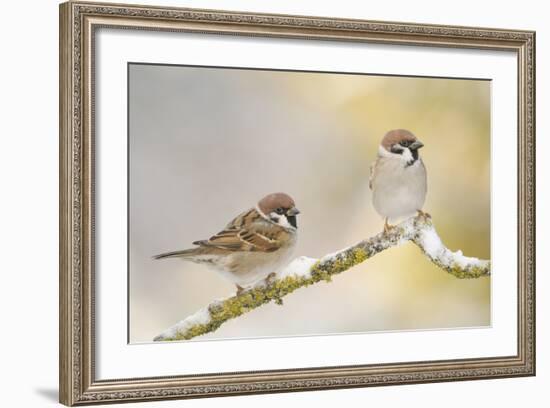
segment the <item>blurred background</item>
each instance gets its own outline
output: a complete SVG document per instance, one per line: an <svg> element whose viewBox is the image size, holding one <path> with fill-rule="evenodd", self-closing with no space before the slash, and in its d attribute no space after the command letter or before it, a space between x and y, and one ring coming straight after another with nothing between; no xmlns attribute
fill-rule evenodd
<svg viewBox="0 0 550 408"><path fill-rule="evenodd" d="M461 249L465 255L490 259L490 81L270 71L131 64L129 79L129 272L130 342L145 342L213 300L234 294L234 286L206 267L173 259L154 261L154 254L190 247L194 240L206 239L223 228L229 220L270 192L283 191L293 196L301 213L298 220L299 238L295 256L320 257L380 232L384 223L372 206L368 182L370 165L383 135L390 129L407 128L426 145L420 152L428 170L428 195L424 210L431 214L442 240L452 250ZM228 322L216 331L192 341L221 338L307 335L378 331L490 326L490 279L459 280L435 267L412 243L386 251L325 283L303 288L284 298L284 306L269 304Z"/></svg>

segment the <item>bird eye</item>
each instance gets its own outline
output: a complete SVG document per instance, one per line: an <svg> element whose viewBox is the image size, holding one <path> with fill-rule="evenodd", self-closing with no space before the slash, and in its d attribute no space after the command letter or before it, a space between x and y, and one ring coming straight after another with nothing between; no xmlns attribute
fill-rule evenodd
<svg viewBox="0 0 550 408"><path fill-rule="evenodd" d="M278 207L275 211L276 211L276 213L281 215L282 214L284 213L284 209L282 207Z"/></svg>
<svg viewBox="0 0 550 408"><path fill-rule="evenodd" d="M402 141L401 140L400 145L404 147L408 147L410 145L410 141Z"/></svg>

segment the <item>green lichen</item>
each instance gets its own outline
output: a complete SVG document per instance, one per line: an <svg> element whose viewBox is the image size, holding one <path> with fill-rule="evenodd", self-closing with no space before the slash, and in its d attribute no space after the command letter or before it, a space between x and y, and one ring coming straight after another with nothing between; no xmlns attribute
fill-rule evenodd
<svg viewBox="0 0 550 408"><path fill-rule="evenodd" d="M446 266L440 265L441 267L454 276L459 279L472 279L490 275L490 264L488 261L487 264L483 266L472 266L465 268L454 262L451 266Z"/></svg>
<svg viewBox="0 0 550 408"><path fill-rule="evenodd" d="M315 282L323 280L330 282L333 275L335 275L347 270L356 265L368 259L368 254L363 248L354 248L344 253L339 255L328 261L322 263L318 262L312 268L311 274Z"/></svg>

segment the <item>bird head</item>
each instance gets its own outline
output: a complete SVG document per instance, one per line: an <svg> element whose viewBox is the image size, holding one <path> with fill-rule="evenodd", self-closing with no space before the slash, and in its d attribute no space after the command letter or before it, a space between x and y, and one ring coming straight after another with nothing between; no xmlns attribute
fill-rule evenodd
<svg viewBox="0 0 550 408"><path fill-rule="evenodd" d="M270 221L288 229L297 229L297 224L296 217L300 212L296 207L293 199L288 195L284 193L272 193L261 199L258 203L258 207L262 214Z"/></svg>
<svg viewBox="0 0 550 408"><path fill-rule="evenodd" d="M418 140L416 136L408 130L400 129L388 131L384 137L379 148L379 154L384 157L392 157L400 159L404 162L405 166L409 166L413 164L418 160L419 156L418 150L424 146L424 144Z"/></svg>

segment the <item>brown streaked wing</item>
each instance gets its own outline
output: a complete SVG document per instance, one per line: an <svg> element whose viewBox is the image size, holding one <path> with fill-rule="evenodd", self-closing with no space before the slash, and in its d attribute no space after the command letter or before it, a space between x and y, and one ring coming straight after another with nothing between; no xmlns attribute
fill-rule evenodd
<svg viewBox="0 0 550 408"><path fill-rule="evenodd" d="M282 240L280 234L286 234L286 232L276 227L274 232L265 228L256 228L253 230L244 230L239 234L243 240L250 244L252 247L251 251L272 252L278 250L281 246Z"/></svg>
<svg viewBox="0 0 550 408"><path fill-rule="evenodd" d="M238 230L242 228L246 225L248 225L253 222L255 218L259 218L260 214L253 208L252 208L240 214L232 220L226 225L225 230L234 230L234 229Z"/></svg>
<svg viewBox="0 0 550 408"><path fill-rule="evenodd" d="M260 223L253 222L257 219L261 217L255 209L251 209L238 216L228 224L225 229L207 240L200 241L196 241L195 244L205 247L212 247L232 251L248 251L271 252L275 251L281 247L277 235L285 231L275 228L276 232L270 231L271 229L266 226L262 227Z"/></svg>
<svg viewBox="0 0 550 408"><path fill-rule="evenodd" d="M196 242L196 244L205 247L213 247L231 251L249 251L249 245L239 237L240 230L224 230L213 236L210 239Z"/></svg>

